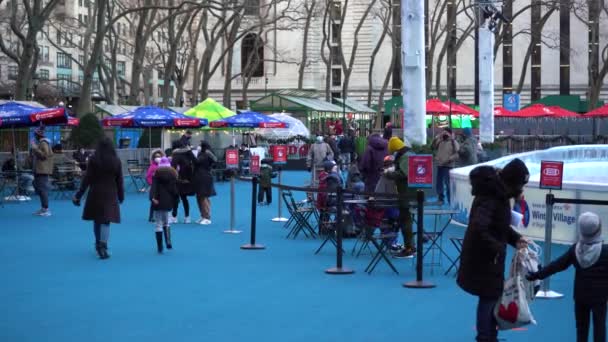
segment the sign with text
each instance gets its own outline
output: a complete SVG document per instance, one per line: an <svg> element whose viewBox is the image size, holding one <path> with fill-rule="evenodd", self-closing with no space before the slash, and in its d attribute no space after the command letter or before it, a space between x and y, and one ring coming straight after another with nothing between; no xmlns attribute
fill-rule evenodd
<svg viewBox="0 0 608 342"><path fill-rule="evenodd" d="M273 160L274 164L286 164L287 162L287 146L283 145L275 145L273 151Z"/></svg>
<svg viewBox="0 0 608 342"><path fill-rule="evenodd" d="M259 175L260 173L260 156L258 155L253 155L251 156L250 165L250 173L252 174Z"/></svg>
<svg viewBox="0 0 608 342"><path fill-rule="evenodd" d="M408 158L408 186L414 188L432 188L433 184L433 155L409 155Z"/></svg>
<svg viewBox="0 0 608 342"><path fill-rule="evenodd" d="M539 184L541 189L551 189L560 190L562 189L563 173L563 169L564 163L560 161L541 161L541 165L540 180Z"/></svg>
<svg viewBox="0 0 608 342"><path fill-rule="evenodd" d="M225 154L226 158L225 163L226 161L226 168L229 169L238 169L239 167L239 157L238 150L234 149L228 149Z"/></svg>

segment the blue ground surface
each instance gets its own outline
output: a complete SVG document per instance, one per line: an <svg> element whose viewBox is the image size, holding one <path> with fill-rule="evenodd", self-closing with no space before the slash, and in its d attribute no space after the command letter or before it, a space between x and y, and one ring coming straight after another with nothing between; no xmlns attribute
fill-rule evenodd
<svg viewBox="0 0 608 342"><path fill-rule="evenodd" d="M249 240L250 185L239 181L237 185L237 227L246 231L239 235L222 234L229 224L229 183L217 183L218 196L212 199L213 224L209 226L175 224L173 231L174 250L160 256L156 254L153 227L146 222L148 207L147 195L130 192L122 208L123 224L112 226L110 246L112 257L109 261L99 261L94 253L91 224L80 220L81 208L73 207L68 200L52 201L53 216L49 218L32 217L38 201L22 204L8 204L1 208L0 263L0 342L29 341L113 341L442 341L472 341L475 335L474 322L475 299L457 288L453 276L444 276L440 267L425 277L439 286L431 290L414 290L402 288L402 282L416 278L412 260L395 260L401 275L394 274L382 263L371 276L362 272L371 256L345 257L345 265L357 270L353 276L326 276L324 270L335 265L335 251L328 247L319 255L312 254L320 242L312 240L286 240L281 224L269 221L276 216L276 206L258 209L258 241L268 247L262 251L243 251L238 247ZM571 297L573 274L571 270L553 278L552 288L567 295L561 300L535 302L532 308L539 324L521 331L512 331L500 334L508 341L574 341L573 303ZM306 178L304 173L286 172L283 179L286 184L301 185ZM462 236L462 227L450 227L448 236ZM451 253L456 253L446 239L443 246ZM556 245L554 256L565 249ZM349 252L352 240L345 244Z"/></svg>

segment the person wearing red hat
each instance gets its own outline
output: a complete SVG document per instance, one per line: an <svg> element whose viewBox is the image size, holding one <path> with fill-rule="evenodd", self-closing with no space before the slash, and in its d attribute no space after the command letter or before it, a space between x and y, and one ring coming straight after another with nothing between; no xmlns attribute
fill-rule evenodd
<svg viewBox="0 0 608 342"><path fill-rule="evenodd" d="M50 145L50 141L45 136L44 126L40 126L34 130L35 139L31 143L31 151L33 164L34 178L33 184L36 192L40 198L41 205L41 209L33 213L36 215L46 217L50 216L48 193L50 189L49 177L53 172L54 165L53 160L53 153Z"/></svg>

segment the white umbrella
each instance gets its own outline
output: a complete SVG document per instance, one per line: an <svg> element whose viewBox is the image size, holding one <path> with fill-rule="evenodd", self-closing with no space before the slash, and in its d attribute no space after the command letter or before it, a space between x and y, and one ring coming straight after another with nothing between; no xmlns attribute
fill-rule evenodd
<svg viewBox="0 0 608 342"><path fill-rule="evenodd" d="M308 129L299 119L293 117L287 113L277 113L269 115L269 116L279 120L286 123L289 126L286 128L263 128L255 129L255 134L263 136L267 139L271 140L275 140L286 139L298 136L302 136L307 138L311 135Z"/></svg>

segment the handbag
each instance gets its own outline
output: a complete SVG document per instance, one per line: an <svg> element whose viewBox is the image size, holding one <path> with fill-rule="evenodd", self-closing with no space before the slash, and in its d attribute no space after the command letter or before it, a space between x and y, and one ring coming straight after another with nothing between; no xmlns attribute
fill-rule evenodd
<svg viewBox="0 0 608 342"><path fill-rule="evenodd" d="M524 326L531 324L536 324L529 306L529 302L525 284L524 268L521 259L528 250L524 249L518 251L514 256L512 261L511 268L510 277L505 281L502 295L494 310L494 314L496 319L499 330L507 330Z"/></svg>

